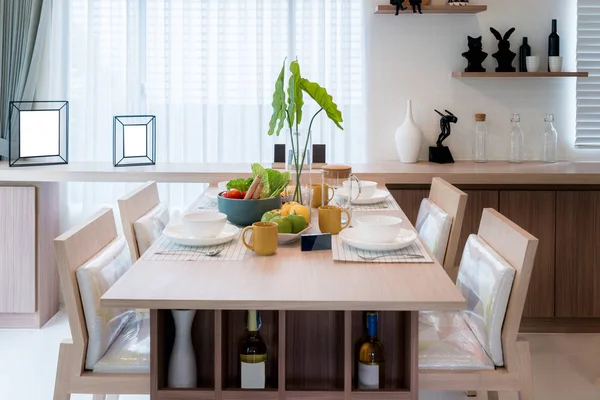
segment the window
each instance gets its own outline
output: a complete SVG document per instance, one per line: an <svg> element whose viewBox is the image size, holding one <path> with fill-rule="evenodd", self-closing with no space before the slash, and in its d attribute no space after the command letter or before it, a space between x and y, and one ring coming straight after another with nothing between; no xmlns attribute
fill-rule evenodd
<svg viewBox="0 0 600 400"><path fill-rule="evenodd" d="M367 160L366 148L364 66L364 2L360 0L253 0L70 0L70 52L69 97L71 101L71 155L73 160L106 161L112 157L112 116L128 114L154 114L157 118L157 162L268 162L272 160L273 143L286 141L284 133L278 138L269 138L267 134L274 83L285 57L289 61L298 57L304 76L325 86L333 96L344 116L344 132L339 131L325 116L313 128L313 143L327 143L329 161L361 162ZM316 112L316 107L306 100L305 115Z"/></svg>
<svg viewBox="0 0 600 400"><path fill-rule="evenodd" d="M577 121L576 146L585 147L600 147L600 3L596 0L579 0L578 5L577 56L577 69L590 72L589 78L578 79L577 86Z"/></svg>

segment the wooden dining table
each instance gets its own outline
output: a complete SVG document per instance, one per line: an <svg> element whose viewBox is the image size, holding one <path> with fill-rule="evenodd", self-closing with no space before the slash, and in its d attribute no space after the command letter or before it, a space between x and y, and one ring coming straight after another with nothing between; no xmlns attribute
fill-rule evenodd
<svg viewBox="0 0 600 400"><path fill-rule="evenodd" d="M159 259L153 255L164 247L165 239L159 240L102 296L101 303L105 307L145 308L151 310L151 400L219 399L418 399L418 310L457 310L465 308L465 300L442 267L430 253L432 262L381 263L377 262L335 262L331 251L301 252L298 242L279 246L276 255L268 257L257 256L247 249L241 258L230 259L202 257L197 261L184 257ZM260 310L263 324L260 331L268 349L266 389L262 390L241 390L238 342L245 332L245 313L247 309ZM357 389L355 345L364 333L364 311L379 311L379 336L386 349L385 378L381 390L365 391ZM196 310L191 336L197 363L197 384L195 388L177 389L168 387L167 376L175 329L170 309ZM402 217L405 229L414 229L400 208L353 212L353 220L364 214L382 214ZM313 209L311 230L318 232L317 212Z"/></svg>

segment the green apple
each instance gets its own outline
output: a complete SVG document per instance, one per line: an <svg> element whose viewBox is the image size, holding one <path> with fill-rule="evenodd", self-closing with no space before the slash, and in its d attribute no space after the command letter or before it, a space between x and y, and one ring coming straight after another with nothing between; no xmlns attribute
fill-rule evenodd
<svg viewBox="0 0 600 400"><path fill-rule="evenodd" d="M282 216L278 213L273 211L269 211L269 212L264 213L261 219L261 222L271 222L273 218Z"/></svg>
<svg viewBox="0 0 600 400"><path fill-rule="evenodd" d="M292 224L292 233L296 234L300 232L306 228L307 224L305 219L303 216L295 214L290 214L287 218Z"/></svg>
<svg viewBox="0 0 600 400"><path fill-rule="evenodd" d="M278 224L278 232L281 233L292 233L293 226L291 221L289 220L285 217L279 216L275 216L277 217L272 218L270 222L273 222Z"/></svg>

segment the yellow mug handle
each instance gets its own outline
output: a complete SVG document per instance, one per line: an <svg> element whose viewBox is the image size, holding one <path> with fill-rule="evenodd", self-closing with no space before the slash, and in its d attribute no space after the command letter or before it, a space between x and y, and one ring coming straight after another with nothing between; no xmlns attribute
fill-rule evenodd
<svg viewBox="0 0 600 400"><path fill-rule="evenodd" d="M250 245L246 242L246 233L250 230L254 231L253 230L253 226L248 226L244 228L241 235L242 239L243 245L249 249L254 252L254 247Z"/></svg>
<svg viewBox="0 0 600 400"><path fill-rule="evenodd" d="M328 193L331 191L331 196L328 196L327 204L329 204L333 199L335 195L335 191L334 188L328 185L327 185L326 189Z"/></svg>
<svg viewBox="0 0 600 400"><path fill-rule="evenodd" d="M341 227L341 230L343 230L349 226L351 221L351 217L349 211L345 209L341 209L341 212L346 214L348 218L347 217L347 221L345 225Z"/></svg>

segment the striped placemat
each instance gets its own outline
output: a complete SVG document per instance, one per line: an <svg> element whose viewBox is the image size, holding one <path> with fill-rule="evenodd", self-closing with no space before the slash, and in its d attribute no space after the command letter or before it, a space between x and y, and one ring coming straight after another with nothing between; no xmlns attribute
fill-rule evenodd
<svg viewBox="0 0 600 400"><path fill-rule="evenodd" d="M240 261L244 259L246 249L241 240L241 234L238 234L236 238L226 243L219 245L200 247L186 246L175 243L164 236L160 237L155 245L141 257L142 259L151 261ZM218 255L210 256L199 252L207 253L222 250ZM168 251L171 254L158 254L156 253Z"/></svg>
<svg viewBox="0 0 600 400"><path fill-rule="evenodd" d="M374 263L431 263L433 261L419 239L409 246L403 249L394 251L375 251L361 250L345 244L339 235L334 235L332 241L332 252L334 261L351 262ZM407 257L408 254L414 254L423 256L423 258L417 258Z"/></svg>
<svg viewBox="0 0 600 400"><path fill-rule="evenodd" d="M399 206L394 198L390 195L383 201L378 203L372 204L358 204L352 203L352 211L397 211L401 210L400 206Z"/></svg>

